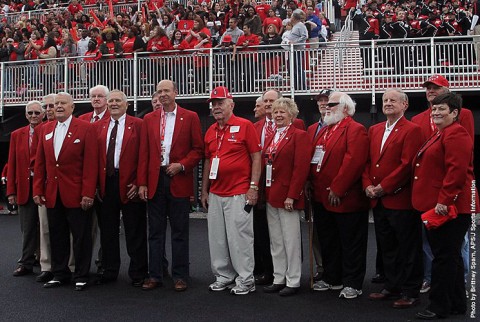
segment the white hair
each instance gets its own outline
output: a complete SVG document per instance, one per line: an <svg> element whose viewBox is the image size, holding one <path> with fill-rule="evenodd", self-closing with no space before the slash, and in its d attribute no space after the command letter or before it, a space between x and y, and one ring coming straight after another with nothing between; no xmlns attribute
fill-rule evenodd
<svg viewBox="0 0 480 322"><path fill-rule="evenodd" d="M356 104L353 100L348 94L341 92L335 92L338 93L340 95L339 98L339 105L346 107L347 111L347 113L349 116L353 116L355 113Z"/></svg>
<svg viewBox="0 0 480 322"><path fill-rule="evenodd" d="M92 92L97 89L99 89L103 91L105 96L107 96L108 95L110 91L109 91L108 87L107 87L103 85L97 85L89 89L89 95L92 96Z"/></svg>
<svg viewBox="0 0 480 322"><path fill-rule="evenodd" d="M43 107L41 102L37 100L31 100L33 101L29 101L26 105L25 110L26 114L28 112L28 108L33 105L39 105L42 113L46 112L45 111L45 109Z"/></svg>

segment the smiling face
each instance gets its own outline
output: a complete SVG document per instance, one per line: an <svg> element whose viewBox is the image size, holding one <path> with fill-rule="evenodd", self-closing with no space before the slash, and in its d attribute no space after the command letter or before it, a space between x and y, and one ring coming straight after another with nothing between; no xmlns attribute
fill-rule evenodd
<svg viewBox="0 0 480 322"><path fill-rule="evenodd" d="M55 99L54 107L55 117L59 122L63 122L69 118L72 114L74 109L74 105L73 100L71 96L66 94L58 94Z"/></svg>
<svg viewBox="0 0 480 322"><path fill-rule="evenodd" d="M273 111L272 115L275 123L278 128L281 128L291 124L293 118L292 117L288 111L284 108L280 107L276 107Z"/></svg>
<svg viewBox="0 0 480 322"><path fill-rule="evenodd" d="M441 130L450 125L457 119L458 115L458 110L456 109L450 112L450 108L447 104L443 103L444 104L433 105L431 109L431 116L434 123L440 131Z"/></svg>
<svg viewBox="0 0 480 322"><path fill-rule="evenodd" d="M159 101L160 103L163 107L165 111L170 112L174 110L175 106L175 100L177 93L177 92L174 86L173 82L172 82L168 80L162 80L157 86L157 91L159 94Z"/></svg>
<svg viewBox="0 0 480 322"><path fill-rule="evenodd" d="M119 91L113 91L109 94L107 102L108 107L111 117L115 120L117 120L126 113L128 106L128 105L127 101L126 101L123 93Z"/></svg>

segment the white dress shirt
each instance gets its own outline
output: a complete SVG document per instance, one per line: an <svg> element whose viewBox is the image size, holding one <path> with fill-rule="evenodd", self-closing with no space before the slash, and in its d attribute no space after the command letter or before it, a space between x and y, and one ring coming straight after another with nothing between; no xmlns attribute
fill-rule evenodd
<svg viewBox="0 0 480 322"><path fill-rule="evenodd" d="M57 123L54 134L54 151L56 160L58 160L58 157L60 152L66 135L72 119L72 115L70 115L70 117L65 121L63 123L59 122Z"/></svg>
<svg viewBox="0 0 480 322"><path fill-rule="evenodd" d="M279 128L276 129L275 135L273 141L273 143L277 143L280 138L282 134L287 128L286 125L285 127Z"/></svg>
<svg viewBox="0 0 480 322"><path fill-rule="evenodd" d="M265 144L265 140L266 128L270 125L269 122L275 131L275 125L273 119L268 119L268 117L265 118L265 123L262 131L261 140L261 144L263 148Z"/></svg>
<svg viewBox="0 0 480 322"><path fill-rule="evenodd" d="M164 148L165 152L163 156L162 166L166 166L170 164L169 156L170 154L171 149L172 141L175 125L176 116L177 110L177 105L175 105L175 109L171 112L165 112L166 118L165 130L165 134L163 143L162 148ZM162 129L159 130L162 131ZM160 126L161 128L161 123Z"/></svg>
<svg viewBox="0 0 480 322"><path fill-rule="evenodd" d="M125 114L118 119L119 124L117 128L117 132L115 144L114 161L114 167L115 169L119 169L119 164L124 133L125 127L126 114ZM115 125L115 120L111 118L110 119L109 126L107 131L106 142L106 152L108 151L109 141L110 141L110 137L112 130Z"/></svg>
<svg viewBox="0 0 480 322"><path fill-rule="evenodd" d="M389 126L389 122L387 120L385 127L385 131L382 140L380 152L382 152L384 145L389 136L393 130L395 126L400 118L399 117L393 124Z"/></svg>

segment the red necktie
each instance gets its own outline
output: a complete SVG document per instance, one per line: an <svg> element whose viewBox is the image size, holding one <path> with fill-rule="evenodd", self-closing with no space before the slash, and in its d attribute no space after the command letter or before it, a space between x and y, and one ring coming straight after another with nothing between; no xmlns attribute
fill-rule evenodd
<svg viewBox="0 0 480 322"><path fill-rule="evenodd" d="M114 174L115 169L114 164L114 159L116 140L118 125L118 120L116 120L113 128L111 132L110 138L107 151L106 160L106 170L107 176L113 176Z"/></svg>
<svg viewBox="0 0 480 322"><path fill-rule="evenodd" d="M90 123L92 123L96 122L100 119L98 115L97 115L92 119L94 120Z"/></svg>
<svg viewBox="0 0 480 322"><path fill-rule="evenodd" d="M267 142L273 137L274 133L273 122L271 121L267 121L267 125L265 129L265 142Z"/></svg>

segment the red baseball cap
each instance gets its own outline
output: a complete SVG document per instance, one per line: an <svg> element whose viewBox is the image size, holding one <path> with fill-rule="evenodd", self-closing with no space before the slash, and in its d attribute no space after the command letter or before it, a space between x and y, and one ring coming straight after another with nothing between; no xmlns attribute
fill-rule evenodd
<svg viewBox="0 0 480 322"><path fill-rule="evenodd" d="M214 88L210 95L210 99L207 100L207 102L211 102L214 99L233 99L233 97L229 92L227 88L223 86L219 86L215 88Z"/></svg>
<svg viewBox="0 0 480 322"><path fill-rule="evenodd" d="M437 74L429 77L429 79L423 83L422 87L427 87L429 83L430 84L434 84L441 87L449 87L449 83L447 79L441 75Z"/></svg>
<svg viewBox="0 0 480 322"><path fill-rule="evenodd" d="M228 34L224 35L222 42L224 43L228 43L232 42L232 36Z"/></svg>

